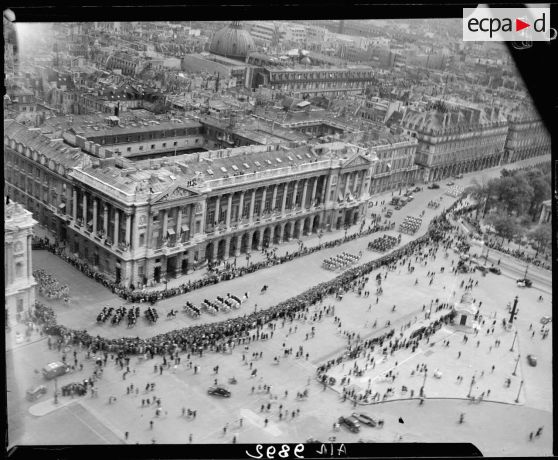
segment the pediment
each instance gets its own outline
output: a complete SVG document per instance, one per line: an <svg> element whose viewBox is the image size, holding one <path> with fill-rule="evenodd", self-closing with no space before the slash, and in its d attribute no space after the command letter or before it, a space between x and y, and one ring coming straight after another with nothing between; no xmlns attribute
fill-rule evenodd
<svg viewBox="0 0 558 460"><path fill-rule="evenodd" d="M364 156L360 154L356 154L351 158L349 158L345 164L344 163L343 168L350 168L362 166L366 166L366 167L370 166L371 162L369 159Z"/></svg>
<svg viewBox="0 0 558 460"><path fill-rule="evenodd" d="M181 184L177 184L172 186L161 194L158 198L153 201L153 203L157 203L161 202L172 201L186 198L199 196L199 193Z"/></svg>

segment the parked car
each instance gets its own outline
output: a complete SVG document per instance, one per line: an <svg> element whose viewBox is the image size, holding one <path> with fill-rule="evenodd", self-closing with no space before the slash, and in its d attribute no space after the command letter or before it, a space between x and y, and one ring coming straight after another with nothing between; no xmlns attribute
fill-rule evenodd
<svg viewBox="0 0 558 460"><path fill-rule="evenodd" d="M492 273L499 275L501 274L501 269L497 267L490 267L489 270Z"/></svg>
<svg viewBox="0 0 558 460"><path fill-rule="evenodd" d="M393 214L393 211L392 210L388 210L386 213L386 217L389 218L391 218Z"/></svg>
<svg viewBox="0 0 558 460"><path fill-rule="evenodd" d="M448 186L452 186L456 184L452 181L449 182L445 184Z"/></svg>
<svg viewBox="0 0 558 460"><path fill-rule="evenodd" d="M416 193L421 191L422 189L419 187L415 187L412 191Z"/></svg>
<svg viewBox="0 0 558 460"><path fill-rule="evenodd" d="M377 421L371 417L365 414L361 413L352 413L352 417L364 424L369 426L374 427L377 425Z"/></svg>
<svg viewBox="0 0 558 460"><path fill-rule="evenodd" d="M429 189L439 189L440 187L440 185L436 183L433 183L428 186Z"/></svg>
<svg viewBox="0 0 558 460"><path fill-rule="evenodd" d="M544 325L549 324L547 323L552 322L552 318L549 316L545 316L541 318L540 322Z"/></svg>
<svg viewBox="0 0 558 460"><path fill-rule="evenodd" d="M208 389L208 394L211 395L220 396L228 398L231 396L231 392L227 389L225 387L219 386L213 386Z"/></svg>
<svg viewBox="0 0 558 460"><path fill-rule="evenodd" d="M348 428L351 432L356 433L360 431L360 426L359 422L355 419L351 417L340 417L338 421L341 425L343 425Z"/></svg>
<svg viewBox="0 0 558 460"><path fill-rule="evenodd" d="M463 174L458 174L453 176L455 177L453 178L458 179L462 179L464 177Z"/></svg>
<svg viewBox="0 0 558 460"><path fill-rule="evenodd" d="M488 270L485 266L479 265L478 266L478 262L476 266L475 265L476 270L480 271L481 273L485 274L489 271Z"/></svg>
<svg viewBox="0 0 558 460"><path fill-rule="evenodd" d="M527 360L529 364L530 365L534 367L538 366L537 365L537 360L536 356L530 354L528 355L527 356Z"/></svg>
<svg viewBox="0 0 558 460"><path fill-rule="evenodd" d="M43 376L48 380L52 379L59 376L66 374L70 369L68 365L60 361L52 362L45 366L42 370Z"/></svg>
<svg viewBox="0 0 558 460"><path fill-rule="evenodd" d="M408 201L412 201L414 199L414 195L410 194L408 196L407 194Z"/></svg>
<svg viewBox="0 0 558 460"><path fill-rule="evenodd" d="M31 388L26 391L26 399L30 401L34 401L41 397L42 395L46 394L47 390L46 386L42 385L38 385L37 387Z"/></svg>
<svg viewBox="0 0 558 460"><path fill-rule="evenodd" d="M529 279L523 278L525 279L518 279L516 282L517 286L520 287L532 287L532 281Z"/></svg>

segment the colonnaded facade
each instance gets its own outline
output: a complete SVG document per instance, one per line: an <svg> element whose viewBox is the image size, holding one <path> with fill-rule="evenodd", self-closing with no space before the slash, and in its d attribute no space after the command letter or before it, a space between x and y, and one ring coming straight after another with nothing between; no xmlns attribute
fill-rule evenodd
<svg viewBox="0 0 558 460"><path fill-rule="evenodd" d="M15 122L5 122L6 193L37 209L43 209L42 224L50 228L72 253L100 272L127 286L140 286L184 274L209 262L223 260L308 234L348 227L363 218L370 195L372 176L377 158L373 150L339 142L310 146L299 143L240 147L138 162L123 158L97 158L64 146L60 141L50 139Z"/></svg>
<svg viewBox="0 0 558 460"><path fill-rule="evenodd" d="M12 202L8 196L5 200L4 210L5 230L4 236L5 300L5 311L6 327L12 327L24 319L26 314L35 301L35 289L36 283L32 271L32 241L33 227L36 223L30 212L26 210L18 203Z"/></svg>

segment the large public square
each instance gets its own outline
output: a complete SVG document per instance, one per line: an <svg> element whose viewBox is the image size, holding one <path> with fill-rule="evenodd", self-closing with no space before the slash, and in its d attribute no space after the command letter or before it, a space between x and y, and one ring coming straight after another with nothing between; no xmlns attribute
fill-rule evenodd
<svg viewBox="0 0 558 460"><path fill-rule="evenodd" d="M295 321L276 321L262 330L274 335L221 353L205 352L202 357L181 353L179 363L169 361L165 367L161 358L130 357L128 374L110 356L97 383L97 396L61 396L54 404L54 381L44 382L39 370L48 362L60 360L63 354L84 367L57 379L58 387L90 377L96 367L95 358L79 347L57 350L35 331L28 342L15 340L15 330L7 338L9 445L48 444L129 444L246 443L304 442L311 438L326 442L334 437L337 442L472 442L485 456L536 456L552 454L552 337L541 334L541 317L552 315L552 279L550 271L530 266L533 288L519 288L516 283L526 268L524 263L493 251L487 262L500 265L502 274L451 273L460 256L454 247L446 253L441 249L421 263L413 261L414 271L398 263L395 269L380 268L371 272L363 291L370 291L369 297L349 290L341 299L329 295ZM360 255L359 266L382 255L367 249L368 242L382 234L395 235L404 217L424 214L422 226L413 236L402 234L401 246L426 233L428 222L455 201L443 183L438 191L423 188L407 206L393 213L394 230L365 236L244 276L156 302L161 319L154 325L141 318L133 328L95 321L102 307L132 306L51 253L43 250L33 251L33 268L43 268L72 287L70 303L37 298L54 309L59 324L105 338L134 337L147 338L177 329L245 315L272 307L340 274L322 268L322 260L343 252ZM474 285L470 292L480 308L484 325L465 342L464 333L447 324L412 350L404 348L384 355L379 348L369 354L376 362L370 367L361 358L344 360L327 371L337 382L326 388L316 378L317 367L344 354L350 335L367 341L392 329L400 339L450 310L435 308L441 304L453 305L460 300L471 277ZM228 293L248 297L238 310L192 319L181 310L187 300L195 305ZM362 426L359 434L333 427L338 418L356 411L385 421L382 428ZM351 377L352 389L384 394L392 386L391 395L373 403L342 398L341 379ZM344 230L301 238L307 248L345 236ZM500 167L476 173L455 181L464 187L474 180L498 176ZM37 402L25 401L25 389L40 384L47 385L47 394ZM510 318L508 307L518 295L519 313L511 328L502 328L502 320ZM207 389L216 383L226 385L232 392L230 399L208 395ZM300 244L295 241L277 246L277 255L296 251ZM168 288L205 275L199 271L169 282ZM376 276L381 273L383 293L376 297ZM391 192L371 198L371 202L390 201ZM358 376L348 374L356 363L364 372ZM527 355L537 356L537 367L528 365ZM434 210L426 205L434 199L442 204ZM197 411L195 418L183 415L183 409ZM369 213L379 213L383 205L369 207ZM542 427L542 433L531 440L529 434ZM178 309L177 317L166 318L171 309ZM253 253L251 264L266 256ZM357 224L346 231L349 235L360 230ZM428 373L417 372L420 365L428 365ZM147 383L155 383L153 391L145 389ZM388 383L387 372L397 377ZM425 399L417 397L422 386ZM483 394L482 402L470 400ZM470 250L481 255L479 247ZM237 384L227 382L234 376ZM307 397L296 397L306 391Z"/></svg>

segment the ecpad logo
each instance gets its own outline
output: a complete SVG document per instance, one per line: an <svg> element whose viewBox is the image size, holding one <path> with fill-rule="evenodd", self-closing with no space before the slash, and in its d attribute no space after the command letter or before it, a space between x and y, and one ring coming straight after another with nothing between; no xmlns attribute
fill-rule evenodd
<svg viewBox="0 0 558 460"><path fill-rule="evenodd" d="M550 41L550 8L463 8L463 41L517 41L527 39L531 41Z"/></svg>

